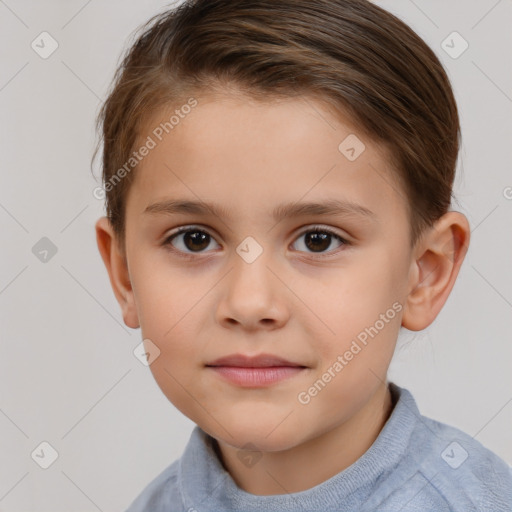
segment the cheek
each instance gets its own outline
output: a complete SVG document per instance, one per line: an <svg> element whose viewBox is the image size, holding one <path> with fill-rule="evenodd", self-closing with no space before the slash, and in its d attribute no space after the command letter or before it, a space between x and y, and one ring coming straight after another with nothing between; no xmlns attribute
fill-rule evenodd
<svg viewBox="0 0 512 512"><path fill-rule="evenodd" d="M401 324L401 315L400 276L391 259L379 254L371 257L333 273L329 283L320 288L304 290L302 294L307 297L307 304L312 304L308 322L314 332L313 339L317 340L318 354L325 364L348 350L357 351L357 346L353 346L354 340L362 349L355 358L361 360L386 360L391 357Z"/></svg>
<svg viewBox="0 0 512 512"><path fill-rule="evenodd" d="M142 335L144 339L150 339L160 350L159 358L151 366L162 366L158 380L171 378L162 372L164 368L177 377L181 374L185 362L195 361L201 348L198 344L200 338L197 334L200 329L201 323L197 316L204 304L205 299L203 287L193 287L187 279L174 271L170 276L168 270L154 267L137 274L137 279L134 287Z"/></svg>
<svg viewBox="0 0 512 512"><path fill-rule="evenodd" d="M187 274L170 265L159 251L148 251L147 255L143 253L137 255L133 260L132 282L137 306L141 314L141 327L159 336L163 335L183 318L191 308L194 302L198 300L195 296L194 289L190 284ZM152 252L156 252L159 257L155 257Z"/></svg>
<svg viewBox="0 0 512 512"><path fill-rule="evenodd" d="M137 284L137 297L141 312L140 324L143 337L151 340L161 350L158 358L151 364L150 369L158 385L166 397L181 411L187 416L194 418L201 412L195 410L195 402L190 400L190 396L186 390L191 390L200 402L197 390L197 372L194 367L199 369L202 338L198 334L201 330L201 322L197 315L205 305L205 291L200 287L191 286L190 280L174 271L170 274L169 269L153 267L139 274Z"/></svg>

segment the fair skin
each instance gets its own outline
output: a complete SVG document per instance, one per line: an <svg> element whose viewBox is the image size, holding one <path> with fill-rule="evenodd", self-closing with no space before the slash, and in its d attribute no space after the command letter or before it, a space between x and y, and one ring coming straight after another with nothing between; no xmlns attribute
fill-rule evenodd
<svg viewBox="0 0 512 512"><path fill-rule="evenodd" d="M368 450L389 417L392 407L386 376L401 326L416 331L429 327L447 300L467 250L470 230L465 215L449 211L410 249L407 201L387 163L385 151L359 133L367 149L351 162L337 148L349 134L358 133L349 120L331 115L322 104L314 100L292 99L273 103L252 101L243 95L231 94L198 96L198 106L176 126L139 165L127 198L125 254L105 216L96 223L98 245L127 326L141 329L143 339L149 339L162 351L150 368L163 393L184 414L217 440L222 462L240 488L257 495L285 494L310 489L348 467ZM302 367L290 377L262 387L242 386L227 380L206 364L230 354L256 355L270 354L298 363ZM371 210L373 215L308 213L275 221L271 212L280 203L324 202L332 199L350 201ZM184 212L144 212L149 205L168 199L202 201L223 207L230 216ZM333 378L332 366L363 330L371 326L397 303L401 306L368 342ZM236 252L236 248L250 235L264 251L250 264ZM345 245L332 235L322 246L308 242L313 225L330 230L350 243ZM306 404L298 400L330 367L332 379ZM182 234L163 244L179 226L189 226L191 236L199 228L208 234L200 245ZM239 451L249 442L259 452L256 464L244 464ZM154 118L147 133L167 117Z"/></svg>

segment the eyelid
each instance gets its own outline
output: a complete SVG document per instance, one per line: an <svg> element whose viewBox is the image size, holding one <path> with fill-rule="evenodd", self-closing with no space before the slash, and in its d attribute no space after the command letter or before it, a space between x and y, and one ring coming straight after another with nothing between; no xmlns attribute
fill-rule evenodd
<svg viewBox="0 0 512 512"><path fill-rule="evenodd" d="M215 239L217 236L216 232L210 228L205 227L200 224L186 224L188 225L183 225L176 228L166 233L163 237L164 242L170 238L175 236L183 232L196 230L204 232L208 234L213 237L215 232Z"/></svg>
<svg viewBox="0 0 512 512"><path fill-rule="evenodd" d="M307 252L299 251L293 251L302 254L307 254L315 259L328 258L336 255L346 247L354 245L350 238L337 232L336 228L332 228L325 225L317 224L312 223L301 226L294 236L292 243L296 241L298 238L307 233L316 231L330 234L332 236L339 239L341 243L340 247L330 251L322 253ZM215 231L205 227L200 224L186 224L178 227L165 235L161 244L165 246L170 246L169 249L177 253L181 256L189 259L193 258L204 257L214 251L199 252L195 254L182 251L173 247L171 241L173 239L181 233L194 230L204 232L214 239L215 242L220 245L217 239L217 235L211 233Z"/></svg>
<svg viewBox="0 0 512 512"><path fill-rule="evenodd" d="M339 233L335 228L330 227L326 225L318 224L306 224L303 228L299 228L298 236L303 234L306 232L314 231L318 231L327 232L340 238L344 240L348 243L349 242L348 238L349 237Z"/></svg>
<svg viewBox="0 0 512 512"><path fill-rule="evenodd" d="M312 223L314 224L306 224L299 228L295 236L296 237L310 231L325 231L333 235L338 237L348 244L351 243L348 235L338 233L335 229L325 225ZM192 230L196 227L198 231L203 231L209 234L209 235L217 237L215 231L210 228L204 227L200 224L187 224L179 227L165 234L163 238L164 242L182 232ZM215 233L215 236L211 233Z"/></svg>

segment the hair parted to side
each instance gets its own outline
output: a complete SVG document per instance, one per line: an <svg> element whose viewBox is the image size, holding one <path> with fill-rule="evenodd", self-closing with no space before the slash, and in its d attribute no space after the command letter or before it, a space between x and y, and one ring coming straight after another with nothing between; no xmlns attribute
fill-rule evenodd
<svg viewBox="0 0 512 512"><path fill-rule="evenodd" d="M92 159L103 142L102 177L104 185L127 162L139 138L145 136L146 124L158 110L185 104L190 97L205 92L240 91L257 100L304 97L320 100L336 113L348 116L363 141L365 137L386 148L393 169L407 199L410 221L410 241L412 247L424 231L450 208L460 139L459 119L455 100L449 80L442 65L432 50L410 27L389 12L366 0L195 0L187 0L177 7L154 16L140 28L142 32L123 58L115 74L109 94L98 115L97 128L102 135ZM137 167L105 193L107 215L124 250L125 232L125 200Z"/></svg>

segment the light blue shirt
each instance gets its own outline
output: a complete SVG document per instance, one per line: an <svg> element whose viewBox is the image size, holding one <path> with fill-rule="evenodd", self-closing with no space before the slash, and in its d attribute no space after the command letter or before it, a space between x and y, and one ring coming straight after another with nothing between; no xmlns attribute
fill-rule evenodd
<svg viewBox="0 0 512 512"><path fill-rule="evenodd" d="M393 383L389 383L394 405L392 413L374 443L356 462L326 481L308 490L290 494L263 496L252 495L240 489L221 464L212 446L215 441L198 427L194 429L182 457L173 463L151 482L130 506L127 512L217 512L228 511L245 512L286 511L356 512L429 512L512 512L512 469L499 457L470 436L455 428L421 415L411 392Z"/></svg>

